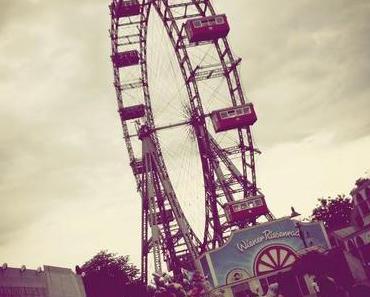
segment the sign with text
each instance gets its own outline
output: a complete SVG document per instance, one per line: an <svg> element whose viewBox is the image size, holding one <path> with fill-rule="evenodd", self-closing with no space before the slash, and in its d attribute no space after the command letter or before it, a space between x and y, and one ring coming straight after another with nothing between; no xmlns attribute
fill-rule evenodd
<svg viewBox="0 0 370 297"><path fill-rule="evenodd" d="M243 278L247 278L256 276L268 271L265 266L275 266L283 269L284 265L271 265L276 263L268 263L268 256L275 255L279 251L285 255L289 264L292 265L297 252L305 248L305 244L311 247L316 246L328 249L329 245L325 231L323 227L320 223L299 223L289 218L284 218L233 232L227 243L223 247L209 252L200 258L200 264L214 287L216 287L227 284L230 275L237 271L244 271ZM265 251L270 254L266 256L260 253ZM287 254L287 250L291 253L291 257ZM257 263L259 258L263 262ZM300 237L304 235L304 240ZM236 272L236 277L240 276Z"/></svg>

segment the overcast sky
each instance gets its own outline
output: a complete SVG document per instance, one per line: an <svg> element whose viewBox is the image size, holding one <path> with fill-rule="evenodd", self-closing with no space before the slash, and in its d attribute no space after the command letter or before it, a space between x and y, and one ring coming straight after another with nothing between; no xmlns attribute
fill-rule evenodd
<svg viewBox="0 0 370 297"><path fill-rule="evenodd" d="M0 0L0 262L7 262L12 266L26 265L33 268L45 264L71 267L83 263L101 249L131 255L134 262L139 264L140 246L140 204L122 140L120 123L116 111L110 55L108 1L100 0L79 1L71 0ZM232 28L229 38L234 53L243 59L242 71L243 84L258 111L259 120L254 129L254 137L262 153L257 162L257 177L271 209L277 217L290 213L288 208L292 205L305 216L309 215L319 197L349 193L357 178L368 174L370 167L370 2L366 0L252 0L214 1L217 11L227 13Z"/></svg>

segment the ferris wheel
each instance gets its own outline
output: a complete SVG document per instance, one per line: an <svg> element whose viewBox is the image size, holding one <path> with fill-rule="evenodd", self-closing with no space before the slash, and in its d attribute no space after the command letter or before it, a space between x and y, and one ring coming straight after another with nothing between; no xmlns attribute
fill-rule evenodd
<svg viewBox="0 0 370 297"><path fill-rule="evenodd" d="M142 257L141 270L143 282L147 283L149 254L153 254L154 270L160 274L164 261L175 276L181 274L182 269L195 270L195 259L203 252L222 246L233 230L251 225L261 216L271 220L273 216L267 207L264 196L257 186L255 168L255 154L259 152L255 147L252 138L251 127L257 119L253 104L247 101L242 88L238 70L241 60L233 54L226 37L231 29L226 14L217 14L209 0L113 0L110 5L111 25L110 31L115 88L119 113L131 167L141 199L142 208L141 221ZM189 204L199 192L202 197L204 212L204 228L200 237L193 229L183 209L185 199ZM153 40L149 16L152 11L163 34ZM164 131L179 129L186 128L191 137L181 137L178 132L172 133L171 137L160 134ZM169 63L173 72L152 65L155 58L161 63ZM183 151L172 154L173 160L166 146L169 141ZM159 60L162 46L166 37L170 51ZM187 142L193 140L193 154L187 154ZM181 162L187 157L197 160L195 165ZM197 184L203 189L191 195ZM155 91L158 79L162 85ZM153 96L153 92L161 95ZM177 185L184 187L179 190Z"/></svg>

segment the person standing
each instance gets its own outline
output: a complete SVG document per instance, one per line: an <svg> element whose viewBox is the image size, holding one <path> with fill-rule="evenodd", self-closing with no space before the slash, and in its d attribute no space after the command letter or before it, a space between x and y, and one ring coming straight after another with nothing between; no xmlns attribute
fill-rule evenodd
<svg viewBox="0 0 370 297"><path fill-rule="evenodd" d="M318 297L322 296L320 294L320 289L315 276L313 276L312 279L311 285L313 289L317 296Z"/></svg>
<svg viewBox="0 0 370 297"><path fill-rule="evenodd" d="M268 290L265 296L266 297L278 297L279 295L279 284L277 283L273 283L268 286Z"/></svg>
<svg viewBox="0 0 370 297"><path fill-rule="evenodd" d="M317 296L324 297L330 297L337 296L338 294L338 289L334 280L328 276L320 275L316 278L319 289L319 295Z"/></svg>

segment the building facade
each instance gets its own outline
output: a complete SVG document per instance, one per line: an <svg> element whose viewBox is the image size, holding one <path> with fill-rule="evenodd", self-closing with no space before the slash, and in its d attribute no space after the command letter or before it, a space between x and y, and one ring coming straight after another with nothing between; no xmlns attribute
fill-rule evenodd
<svg viewBox="0 0 370 297"><path fill-rule="evenodd" d="M24 266L20 268L11 268L4 264L0 269L0 297L80 297L86 297L84 286L81 277L75 274L71 269L49 266L45 266L36 270L26 269Z"/></svg>
<svg viewBox="0 0 370 297"><path fill-rule="evenodd" d="M370 179L363 179L357 182L357 186L351 192L353 206L352 217L352 224L349 226L335 231L330 234L330 240L332 245L342 249L352 272L354 280L357 282L365 281L370 278Z"/></svg>
<svg viewBox="0 0 370 297"><path fill-rule="evenodd" d="M295 262L301 255L313 250L325 251L331 247L323 225L319 223L302 223L288 217L233 232L227 243L222 247L202 255L199 259L199 265L214 291L225 297L231 297L248 296L249 291L262 295L268 290L268 286L278 281L279 275L290 270ZM291 283L297 297L308 296L315 293L310 275L293 275Z"/></svg>

